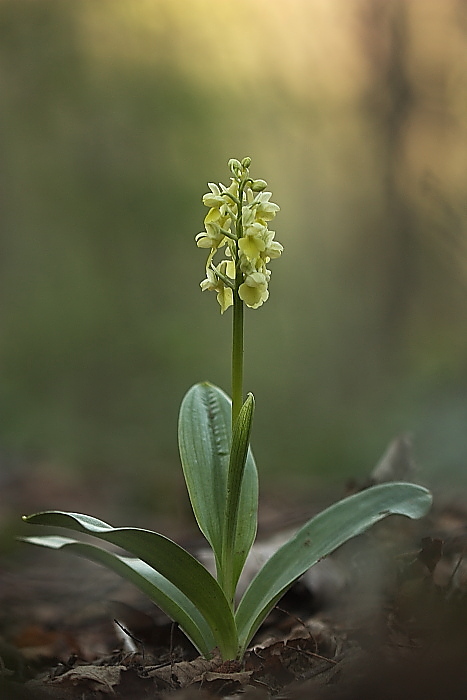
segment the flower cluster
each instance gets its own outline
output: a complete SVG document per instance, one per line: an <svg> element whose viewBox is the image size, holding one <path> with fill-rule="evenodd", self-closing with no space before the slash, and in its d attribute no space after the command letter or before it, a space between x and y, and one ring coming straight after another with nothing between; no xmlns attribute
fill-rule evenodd
<svg viewBox="0 0 467 700"><path fill-rule="evenodd" d="M235 293L249 307L255 309L262 305L269 297L268 285L271 273L267 268L269 261L280 256L283 250L282 244L274 240L275 232L268 230L268 222L272 220L279 210L279 206L269 201L272 193L265 191L267 184L264 180L253 180L249 175L250 158L244 158L241 162L235 159L229 160L229 167L232 174L231 183L228 187L222 184L209 183L210 192L203 196L203 202L209 209L204 221L205 230L197 235L195 239L198 247L210 249L206 265L206 279L201 282L201 290L215 290L222 313L233 304ZM214 258L218 251L223 251L227 258L216 264Z"/></svg>

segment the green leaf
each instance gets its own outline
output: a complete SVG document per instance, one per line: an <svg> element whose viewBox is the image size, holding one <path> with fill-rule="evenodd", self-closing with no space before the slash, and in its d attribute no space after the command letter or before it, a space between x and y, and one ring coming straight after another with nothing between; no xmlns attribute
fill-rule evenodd
<svg viewBox="0 0 467 700"><path fill-rule="evenodd" d="M243 597L236 612L236 621L240 644L240 654L242 655L254 634L271 609L296 579L317 562L348 540L360 534L380 520L391 514L401 514L415 519L424 516L431 506L432 496L425 488L416 485L404 483L392 483L373 487L338 502L313 518L307 523L269 559L250 584Z"/></svg>
<svg viewBox="0 0 467 700"><path fill-rule="evenodd" d="M231 440L231 402L223 391L209 383L200 383L192 387L185 396L181 405L179 423L179 447L183 471L194 513L200 529L212 547L218 568L221 560L227 495L227 486ZM258 499L258 480L256 467L251 450L249 449L244 470L238 513L234 570L239 576L256 534Z"/></svg>
<svg viewBox="0 0 467 700"><path fill-rule="evenodd" d="M165 577L189 599L208 622L223 658L235 658L237 649L237 634L232 612L223 592L217 582L200 563L180 546L162 535L148 530L133 528L114 528L106 523L90 516L74 513L68 513L57 511L47 511L22 518L28 523L61 527L84 533L119 546L145 562Z"/></svg>
<svg viewBox="0 0 467 700"><path fill-rule="evenodd" d="M171 618L177 622L183 631L202 655L209 657L210 653L216 644L208 623L191 601L167 579L142 560L118 555L91 544L64 537L52 536L41 536L20 538L25 542L53 549L65 549L70 552L101 564L114 571L121 576L134 584Z"/></svg>

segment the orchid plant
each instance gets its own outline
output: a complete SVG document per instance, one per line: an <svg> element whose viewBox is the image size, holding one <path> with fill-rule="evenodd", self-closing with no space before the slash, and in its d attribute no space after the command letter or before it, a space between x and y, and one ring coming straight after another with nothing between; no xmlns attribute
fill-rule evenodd
<svg viewBox="0 0 467 700"><path fill-rule="evenodd" d="M270 201L266 181L250 178L251 158L229 160L230 185L211 184L202 201L208 207L204 231L195 237L198 247L207 249L206 277L201 283L202 290L215 290L221 313L233 306L232 371L231 401L222 390L208 383L196 384L188 391L181 404L178 433L182 468L193 510L199 527L212 549L216 568L215 577L188 552L165 536L149 530L129 527L115 527L88 515L58 511L41 512L23 518L27 523L65 528L120 547L131 556L118 554L91 543L61 536L34 536L22 538L28 542L58 550L62 549L102 564L135 584L177 623L201 654L208 658L217 646L223 659L241 659L260 625L289 587L310 567L344 543L390 514L399 514L414 518L421 518L431 506L431 495L424 487L406 483L393 483L375 486L338 502L305 523L264 565L249 584L239 601L236 594L238 581L256 535L258 499L257 470L249 442L255 402L252 393L243 398L243 342L244 306L257 310L269 297L269 262L282 254L283 248L268 227L280 208Z"/></svg>

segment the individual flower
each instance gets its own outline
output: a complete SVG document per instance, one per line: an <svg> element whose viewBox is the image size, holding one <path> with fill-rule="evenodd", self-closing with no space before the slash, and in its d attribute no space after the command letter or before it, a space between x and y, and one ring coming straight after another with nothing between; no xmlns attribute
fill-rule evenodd
<svg viewBox="0 0 467 700"><path fill-rule="evenodd" d="M205 225L218 222L221 226L225 220L231 216L231 206L233 201L229 195L235 196L235 188L233 184L228 188L221 184L220 186L214 183L207 183L211 191L203 195L202 201L209 209L204 221Z"/></svg>
<svg viewBox="0 0 467 700"><path fill-rule="evenodd" d="M225 236L221 231L221 226L216 222L211 223L206 223L204 231L198 234L195 238L198 247L203 248L218 248L223 241Z"/></svg>
<svg viewBox="0 0 467 700"><path fill-rule="evenodd" d="M200 284L202 291L217 291L217 300L221 308L221 313L224 313L226 309L233 305L233 289L221 277L228 278L233 280L235 276L235 265L233 261L223 260L218 266L206 269L206 278Z"/></svg>
<svg viewBox="0 0 467 700"><path fill-rule="evenodd" d="M204 221L205 225L212 223L218 222L222 215L220 209L214 207L209 210L209 211L205 217Z"/></svg>
<svg viewBox="0 0 467 700"><path fill-rule="evenodd" d="M257 194L254 200L254 204L256 212L256 216L257 220L261 220L265 222L273 219L281 208L276 204L268 201L273 193L264 191Z"/></svg>
<svg viewBox="0 0 467 700"><path fill-rule="evenodd" d="M210 208L219 208L226 203L225 202L221 194L220 188L214 183L207 183L211 191L203 196L202 200L205 205Z"/></svg>
<svg viewBox="0 0 467 700"><path fill-rule="evenodd" d="M274 240L275 234L276 233L268 230L266 235L265 244L264 254L266 258L270 259L274 259L280 257L283 251L283 246L278 242ZM265 261L268 262L268 260Z"/></svg>
<svg viewBox="0 0 467 700"><path fill-rule="evenodd" d="M248 226L244 231L244 236L238 240L238 244L240 251L250 259L255 260L259 257L261 253L265 251L266 245L264 238L267 231L265 226L257 222L256 222Z"/></svg>
<svg viewBox="0 0 467 700"><path fill-rule="evenodd" d="M227 187L220 183L220 186L225 202L228 206L232 206L238 198L237 199L238 191L238 182L233 178L231 178L231 183L229 187Z"/></svg>
<svg viewBox="0 0 467 700"><path fill-rule="evenodd" d="M240 285L238 292L240 297L245 304L251 308L255 309L262 305L269 297L268 282L266 275L260 272L255 272L245 277L245 282Z"/></svg>

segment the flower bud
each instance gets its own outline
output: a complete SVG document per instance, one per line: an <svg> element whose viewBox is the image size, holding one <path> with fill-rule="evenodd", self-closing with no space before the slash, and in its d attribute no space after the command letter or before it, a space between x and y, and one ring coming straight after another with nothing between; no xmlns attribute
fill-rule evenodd
<svg viewBox="0 0 467 700"><path fill-rule="evenodd" d="M241 160L241 165L244 169L248 169L250 167L251 163L251 158L250 157L246 157Z"/></svg>
<svg viewBox="0 0 467 700"><path fill-rule="evenodd" d="M253 181L250 187L253 192L262 192L267 186L267 182L261 179L258 179Z"/></svg>
<svg viewBox="0 0 467 700"><path fill-rule="evenodd" d="M237 159L233 158L228 161L228 166L231 171L234 175L238 175L239 171L241 171L242 167L241 163Z"/></svg>

